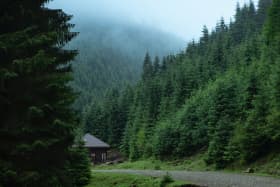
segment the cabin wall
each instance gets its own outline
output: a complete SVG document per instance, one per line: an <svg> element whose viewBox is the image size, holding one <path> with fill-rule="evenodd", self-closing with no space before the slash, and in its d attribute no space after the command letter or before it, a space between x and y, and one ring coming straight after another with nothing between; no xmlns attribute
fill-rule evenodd
<svg viewBox="0 0 280 187"><path fill-rule="evenodd" d="M103 163L107 161L108 156L107 151L108 153L108 148L89 148L89 154L91 155L89 155L93 164Z"/></svg>

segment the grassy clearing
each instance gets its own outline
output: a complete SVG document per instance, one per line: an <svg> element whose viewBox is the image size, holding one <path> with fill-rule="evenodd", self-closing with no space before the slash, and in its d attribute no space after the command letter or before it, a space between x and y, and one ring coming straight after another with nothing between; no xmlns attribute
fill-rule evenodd
<svg viewBox="0 0 280 187"><path fill-rule="evenodd" d="M150 159L137 161L133 162L125 162L120 164L112 165L103 165L95 166L94 169L138 169L143 170L141 169L161 170L180 170L199 171L197 170L203 171L207 170L211 170L215 169L211 166L206 166L204 159L205 155L203 154L197 154L197 155L182 160L162 161Z"/></svg>
<svg viewBox="0 0 280 187"><path fill-rule="evenodd" d="M246 170L248 168L253 168L255 172L255 175L280 177L280 154L279 152L276 152L272 153L263 157L255 162L248 165L242 165L242 163L238 162L237 162L233 164L224 170L231 172L242 172Z"/></svg>
<svg viewBox="0 0 280 187"><path fill-rule="evenodd" d="M185 182L176 181L170 180L169 179L165 177L161 178L149 177L134 175L123 174L107 173L98 173L94 172L92 177L92 181L91 182L87 187L194 187L194 185L188 184Z"/></svg>
<svg viewBox="0 0 280 187"><path fill-rule="evenodd" d="M215 166L207 166L204 161L205 155L203 152L198 154L184 159L168 161L162 161L150 159L137 161L133 162L125 162L120 164L112 165L108 165L110 166L105 165L95 166L94 169L138 169L142 170L146 169L155 170L176 170L199 171L215 171ZM251 164L247 165L241 164L239 161L221 171L226 172L242 173L248 168L253 168L256 175L271 176L280 177L280 153L273 153L262 158Z"/></svg>

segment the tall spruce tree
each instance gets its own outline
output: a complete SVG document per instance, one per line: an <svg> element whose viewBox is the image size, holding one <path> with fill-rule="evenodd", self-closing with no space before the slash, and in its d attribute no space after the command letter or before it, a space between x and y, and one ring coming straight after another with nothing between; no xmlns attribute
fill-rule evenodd
<svg viewBox="0 0 280 187"><path fill-rule="evenodd" d="M207 27L206 26L205 24L203 27L202 34L203 34L201 38L200 37L200 42L205 45L205 43L206 45L209 40L209 32Z"/></svg>
<svg viewBox="0 0 280 187"><path fill-rule="evenodd" d="M75 176L70 176L67 170L74 166L71 159L72 152L69 150L73 144L74 136L74 130L77 125L77 119L71 107L75 95L67 83L71 80L71 68L69 62L76 55L76 51L66 50L62 47L73 38L76 34L69 31L74 26L68 22L72 18L61 10L52 10L46 7L47 0L32 1L30 0L13 1L7 0L2 0L0 4L0 95L0 186L9 187L20 187L24 186L29 187L38 186L42 187L57 186L75 186L78 182Z"/></svg>
<svg viewBox="0 0 280 187"><path fill-rule="evenodd" d="M144 80L150 80L153 74L153 65L151 61L151 58L149 54L150 53L146 53L143 65L143 69L142 78Z"/></svg>
<svg viewBox="0 0 280 187"><path fill-rule="evenodd" d="M160 61L158 56L156 56L154 60L153 66L154 74L154 75L158 74L160 71Z"/></svg>
<svg viewBox="0 0 280 187"><path fill-rule="evenodd" d="M270 9L266 27L265 28L265 32L266 40L267 44L275 49L277 54L279 54L280 48L280 20L279 22L280 16L280 0L273 0L273 3L271 9Z"/></svg>
<svg viewBox="0 0 280 187"><path fill-rule="evenodd" d="M267 13L269 9L272 4L272 0L259 0L258 4L257 19L257 23L259 26L261 28L267 17Z"/></svg>
<svg viewBox="0 0 280 187"><path fill-rule="evenodd" d="M269 89L271 90L271 102L270 113L268 117L269 125L267 129L268 133L271 137L272 141L274 142L274 146L279 148L280 136L280 80L280 15L279 11L280 7L280 1L278 0L273 0L273 3L271 8L269 12L269 15L266 27L265 28L265 34L268 46L267 45L267 50L274 51L268 55L272 55L271 54L275 56L274 61L270 62L272 71L270 81L270 85Z"/></svg>

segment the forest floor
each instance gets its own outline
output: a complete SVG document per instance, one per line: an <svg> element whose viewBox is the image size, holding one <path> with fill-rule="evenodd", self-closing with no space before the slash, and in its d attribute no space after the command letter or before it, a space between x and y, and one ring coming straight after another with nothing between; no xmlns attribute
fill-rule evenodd
<svg viewBox="0 0 280 187"><path fill-rule="evenodd" d="M151 170L122 170L116 169L114 170L96 170L93 172L108 173L104 176L104 180L108 180L107 176L113 175L117 173L118 175L121 173L126 174L130 174L147 176L158 177L162 177L168 174L170 176L175 180L186 181L190 181L200 186L217 187L280 187L280 179L276 178L260 176L245 174L227 173L221 172L205 172L183 171L173 171ZM135 181L136 186L142 186L143 182L138 184L141 180L139 181ZM119 185L125 187L126 186L128 187L133 185ZM107 185L110 186L118 186L116 185ZM150 185L145 185L148 187Z"/></svg>

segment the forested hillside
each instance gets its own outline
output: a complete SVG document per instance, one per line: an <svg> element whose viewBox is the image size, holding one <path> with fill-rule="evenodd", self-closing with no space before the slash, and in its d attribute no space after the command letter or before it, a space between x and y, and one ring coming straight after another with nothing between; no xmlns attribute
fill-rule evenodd
<svg viewBox="0 0 280 187"><path fill-rule="evenodd" d="M161 186L176 185L171 176L179 179L186 175L186 171L167 174L165 169L189 169L180 163L201 164L203 169L239 169L248 168L247 172L261 171L251 167L258 164L267 166L263 171L267 174L280 175L280 0L259 0L257 8L252 1L244 6L237 5L234 18L227 24L222 17L217 23L216 27L210 30L204 25L201 37L184 45L182 40L171 34L165 33L153 28L174 27L177 33L182 33L182 27L178 26L176 20L192 14L178 14L185 11L186 2L181 1L165 3L147 0L142 4L133 3L129 5L130 0L115 3L116 8L111 10L114 0L88 0L82 7L78 1L65 0L63 4L50 5L51 0L0 0L0 187L74 187L103 185L132 186L155 184ZM236 180L246 180L244 184L268 183L275 187L280 183L278 179L238 174L187 172L190 178L197 178L200 185L222 184L235 185ZM138 172L145 175L158 176L164 173L163 179L146 178L108 173L93 173L95 169L106 167L118 168L116 164L122 160L118 150L131 161L143 159L137 168L146 169L164 169L162 172L154 171ZM71 10L75 4L82 17L76 20L77 28L71 16L62 10ZM92 137L93 141L82 138L83 133L89 132L111 145L100 147L100 141ZM198 9L193 11L205 12L201 8L211 9L202 0ZM150 27L133 23L144 20L145 16L147 23L156 23ZM122 163L125 168L131 167L133 163ZM133 15L132 23L123 21ZM95 166L99 161L102 163L110 161L102 166ZM218 184L215 176L223 179ZM217 1L214 6L221 5L221 1ZM88 5L90 13L84 13ZM127 173L139 173L130 169ZM165 17L161 22L157 17ZM104 2L102 12L100 5ZM113 157L119 157L112 161Z"/></svg>
<svg viewBox="0 0 280 187"><path fill-rule="evenodd" d="M147 53L144 60L142 77L136 86L129 87L123 91L113 90L107 94L104 103L92 106L87 115L85 130L90 132L108 142L116 147L120 147L123 153L132 160L143 158L154 157L161 159L185 157L203 151L207 154L205 162L218 168L223 168L234 162L251 163L269 153L279 150L280 140L280 15L280 0L274 0L272 8L269 10L273 0L259 0L258 8L252 3L241 7L237 5L234 20L227 25L222 18L218 23L216 28L209 31L205 26L199 41L190 42L185 51L179 54L166 56L160 60L152 58Z"/></svg>
<svg viewBox="0 0 280 187"><path fill-rule="evenodd" d="M122 20L109 20L105 18L84 18L80 20L76 20L77 24L74 30L80 32L79 36L70 43L68 47L71 49L79 49L79 54L75 59L73 63L74 78L72 85L80 94L80 95L75 105L78 109L85 109L87 105L98 100L102 99L106 90L115 87L122 88L128 84L134 83L140 78L141 72L142 60L146 52L149 51L153 56L157 55L162 56L179 51L184 45L184 41L175 36L144 25L129 22Z"/></svg>

